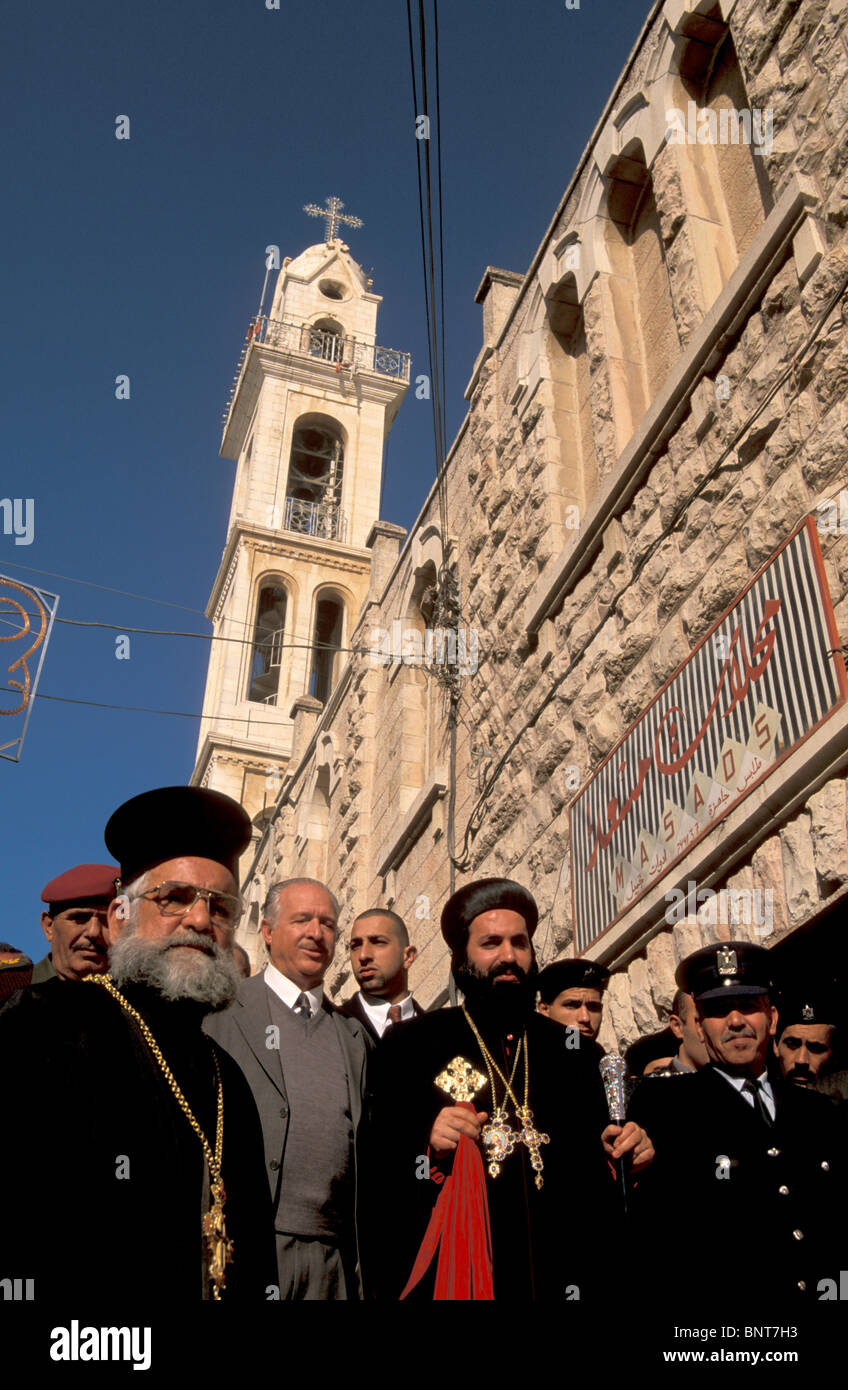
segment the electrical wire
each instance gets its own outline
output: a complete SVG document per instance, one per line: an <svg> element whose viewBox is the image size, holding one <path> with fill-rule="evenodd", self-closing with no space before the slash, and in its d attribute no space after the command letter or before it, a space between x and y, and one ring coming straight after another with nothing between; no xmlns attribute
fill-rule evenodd
<svg viewBox="0 0 848 1390"><path fill-rule="evenodd" d="M204 611L183 605L139 594L86 580L48 571L30 566L3 560L3 567L19 569L57 579L98 589L142 601L161 605L200 615L206 617Z"/></svg>
<svg viewBox="0 0 848 1390"><path fill-rule="evenodd" d="M201 713L160 709L151 707L136 707L113 703L102 702L52 695L37 690L33 698L67 704L91 707L101 709L164 715L192 719L205 719L214 720L215 716ZM227 723L253 723L257 729L292 722L284 720L259 720L255 717L227 717ZM15 687L1 686L0 690L7 691L20 695L20 691Z"/></svg>

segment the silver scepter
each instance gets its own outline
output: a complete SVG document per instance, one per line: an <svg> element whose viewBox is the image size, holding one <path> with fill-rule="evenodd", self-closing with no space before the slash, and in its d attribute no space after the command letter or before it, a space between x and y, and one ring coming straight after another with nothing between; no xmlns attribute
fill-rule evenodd
<svg viewBox="0 0 848 1390"><path fill-rule="evenodd" d="M600 1062L599 1068L603 1084L610 1120L614 1125L623 1125L625 1121L625 1104L624 1081L626 1066L625 1061L616 1053L606 1053ZM628 1210L629 1186L629 1177L627 1158L623 1157L615 1161L620 1182L624 1211Z"/></svg>

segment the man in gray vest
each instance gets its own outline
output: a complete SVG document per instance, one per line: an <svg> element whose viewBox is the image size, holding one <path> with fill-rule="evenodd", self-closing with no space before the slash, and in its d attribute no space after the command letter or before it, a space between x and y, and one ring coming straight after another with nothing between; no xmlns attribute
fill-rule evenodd
<svg viewBox="0 0 848 1390"><path fill-rule="evenodd" d="M208 1031L241 1067L251 1087L262 1122L267 1172L274 1204L280 1298L290 1300L340 1300L361 1298L357 1224L357 1142L365 1084L366 1055L371 1045L360 1022L344 1018L324 997L322 983L336 946L338 904L327 888L316 880L301 878L273 884L266 899L261 928L271 958L264 972L245 981L232 1008L208 1019Z"/></svg>

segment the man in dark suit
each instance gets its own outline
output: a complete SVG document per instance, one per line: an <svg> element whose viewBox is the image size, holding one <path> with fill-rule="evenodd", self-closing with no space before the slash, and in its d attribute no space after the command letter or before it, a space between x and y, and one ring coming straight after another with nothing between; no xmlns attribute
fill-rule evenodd
<svg viewBox="0 0 848 1390"><path fill-rule="evenodd" d="M375 1042L379 1042L389 1028L425 1012L413 998L408 987L408 972L417 954L417 948L410 944L407 926L399 915L388 909L374 908L361 913L354 921L350 944L350 956L353 973L361 989L340 1007L343 1014L361 1022Z"/></svg>
<svg viewBox="0 0 848 1390"><path fill-rule="evenodd" d="M708 1064L673 1087L651 1079L638 1085L628 1113L651 1132L657 1158L639 1186L638 1197L646 1227L646 1249L657 1249L656 1230L679 1231L685 1221L696 1243L686 1280L687 1297L708 1303L727 1294L737 1258L741 1273L749 1263L755 1272L745 1294L772 1306L816 1297L820 1280L834 1277L845 1251L844 1186L847 1174L845 1126L829 1099L768 1076L767 1061L777 1023L770 952L759 946L729 941L701 949L679 964L675 983L696 998L699 1033L709 1056ZM666 1269L667 1243L662 1241L662 1266Z"/></svg>
<svg viewBox="0 0 848 1390"><path fill-rule="evenodd" d="M253 1092L262 1124L267 1174L275 1212L279 1297L286 1300L340 1300L361 1298L357 1194L360 1177L358 1151L367 1054L371 1046L362 1024L342 1016L324 996L322 981L335 951L338 904L325 885L310 879L292 879L273 885L266 900L261 928L271 958L264 972L245 981L232 1008L210 1020L208 1031L241 1067Z"/></svg>
<svg viewBox="0 0 848 1390"><path fill-rule="evenodd" d="M539 918L536 903L525 887L506 879L483 879L466 885L449 899L442 913L442 932L451 950L454 975L464 995L464 1007L437 1010L391 1031L373 1056L373 1170L379 1175L369 1233L370 1263L378 1298L399 1299L415 1264L422 1276L408 1292L417 1299L591 1300L602 1262L608 1267L608 1241L620 1235L616 1186L605 1157L634 1156L637 1168L651 1159L650 1143L636 1125L609 1126L602 1082L587 1048L569 1049L562 1028L535 1012L536 968L531 939ZM422 1239L430 1221L439 1222L442 1190L456 1200L456 1219L442 1222L437 1269L433 1242ZM482 1160L464 1140L481 1149ZM491 1260L486 1250L490 1223Z"/></svg>

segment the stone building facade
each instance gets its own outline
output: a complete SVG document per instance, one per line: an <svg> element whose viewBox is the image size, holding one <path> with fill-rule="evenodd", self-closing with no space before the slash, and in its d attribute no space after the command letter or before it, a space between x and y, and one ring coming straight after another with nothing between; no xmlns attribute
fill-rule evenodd
<svg viewBox="0 0 848 1390"><path fill-rule="evenodd" d="M258 964L260 903L272 879L304 873L323 878L340 898L343 925L366 906L391 905L405 917L419 950L411 985L425 1006L447 999L448 961L437 922L450 889L483 874L510 875L532 888L542 912L536 941L541 963L579 951L613 969L601 1042L620 1048L666 1021L677 961L703 943L737 936L761 941L795 965L837 973L845 958L839 930L848 893L848 703L839 646L848 632L848 4L843 0L668 0L655 4L526 275L488 267L476 295L483 308L483 344L465 393L469 409L443 469L409 535L379 520L370 529L368 587L348 644L352 650L325 703L302 694L293 706L291 746L246 864L243 942ZM678 672L698 670L737 695L713 708L713 722L741 700L769 735L747 781L702 767L710 813L699 809L697 788L669 796L626 853L614 840L639 818L644 776L633 726L661 704ZM787 588L780 617L747 626L748 658L733 667L734 623L782 574L797 615L791 634ZM779 629L774 661L786 702L755 698L758 664ZM791 693L811 689L812 672L829 671L817 706L790 718ZM585 909L591 836L612 868ZM689 743L698 724L695 703L679 710L672 752ZM328 983L338 996L355 987L341 946ZM621 789L613 806L591 791L609 785L620 760ZM724 770L754 747L737 728ZM788 574L803 543L810 571ZM675 827L661 864L662 820ZM637 853L651 856L650 869L638 876ZM660 779L660 742L648 778Z"/></svg>

